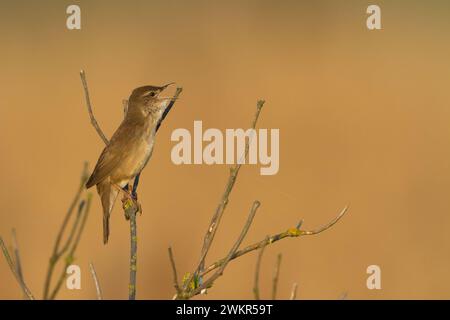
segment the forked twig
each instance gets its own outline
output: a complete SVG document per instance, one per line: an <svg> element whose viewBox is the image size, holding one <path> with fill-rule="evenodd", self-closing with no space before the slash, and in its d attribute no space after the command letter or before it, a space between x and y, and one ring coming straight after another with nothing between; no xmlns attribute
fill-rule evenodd
<svg viewBox="0 0 450 320"><path fill-rule="evenodd" d="M347 207L335 218L325 225L313 230L301 230L302 220L298 223L296 227L270 237L239 250L235 245L226 257L217 261L205 268L205 260L229 200L229 196L235 184L242 162L238 162L235 166L230 169L230 174L223 194L214 214L204 237L203 245L197 266L192 273L186 273L180 291L175 295L175 299L188 299L200 293L205 293L217 278L222 275L225 268L230 261L250 252L264 247L287 237L295 237L318 234L330 228L341 219L347 210ZM254 130L262 108L264 104L263 99L257 102L257 110L252 125L252 129ZM255 297L259 298L259 290L257 282L259 276L257 271L255 278L255 284L254 291ZM245 145L244 159L248 154L250 142L248 138ZM216 269L214 274L204 281L204 276ZM276 295L276 288L273 295ZM245 232L240 234L245 236Z"/></svg>
<svg viewBox="0 0 450 320"><path fill-rule="evenodd" d="M194 296L206 289L211 287L215 280L222 275L227 265L231 258L236 252L244 239L253 221L255 215L260 205L260 201L255 201L253 204L247 219L247 221L242 230L240 235L235 243L229 252L224 262L220 268L202 284L192 292L191 291L191 296Z"/></svg>
<svg viewBox="0 0 450 320"><path fill-rule="evenodd" d="M35 299L33 295L25 283L22 277L18 274L16 265L15 265L13 260L2 238L0 236L0 246L11 271L19 284L24 294L29 300L33 300Z"/></svg>
<svg viewBox="0 0 450 320"><path fill-rule="evenodd" d="M51 280L56 266L64 254L68 253L65 258L65 266L67 267L73 260L73 252L69 248L77 246L80 239L84 226L83 221L86 220L88 213L90 201L90 194L87 195L88 201L80 199L85 189L84 185L88 178L87 162L85 164L81 175L79 187L65 216L58 233L50 259L45 281L43 297L45 299L54 299L59 290L66 275L65 267L61 274L54 289L50 293ZM70 221L77 206L77 212L67 238L63 244L61 242Z"/></svg>
<svg viewBox="0 0 450 320"><path fill-rule="evenodd" d="M228 181L223 194L214 214L204 237L203 245L200 256L199 261L195 270L189 277L187 281L183 284L183 291L186 291L194 278L199 276L202 271L203 271L206 257L212 244L215 235L226 207L228 203L228 199L231 192L232 191L239 173L242 164L238 163L233 167L230 170ZM252 129L255 129L260 113L265 102L264 100L258 100L257 105L256 112L252 124ZM249 142L247 139L245 146L245 150L244 157L246 157L248 153L249 149Z"/></svg>
<svg viewBox="0 0 450 320"><path fill-rule="evenodd" d="M294 228L289 229L285 231L274 235L257 242L237 251L233 256L231 260L235 259L243 255L258 249L262 248L262 247L276 242L285 238L293 237L297 237L309 235L315 235L325 231L330 228L342 218L347 211L348 207L345 207L332 221L323 226L313 230L301 230L298 225ZM203 276L214 270L222 265L224 258L213 263L204 269L204 271L199 276Z"/></svg>
<svg viewBox="0 0 450 320"><path fill-rule="evenodd" d="M82 200L79 205L78 214L76 219L81 221L74 223L74 225L79 225L78 229L77 229L73 240L67 246L68 252L64 260L64 266L61 272L57 282L52 292L49 297L50 301L51 300L55 299L67 275L66 273L67 267L71 265L75 259L75 253L78 246L80 242L82 233L84 229L87 219L91 204L92 196L89 192L86 200ZM56 259L58 260L60 256Z"/></svg>

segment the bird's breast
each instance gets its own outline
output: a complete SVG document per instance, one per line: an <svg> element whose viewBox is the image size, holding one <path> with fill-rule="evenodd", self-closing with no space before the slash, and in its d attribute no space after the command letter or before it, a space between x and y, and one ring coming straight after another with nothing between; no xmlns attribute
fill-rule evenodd
<svg viewBox="0 0 450 320"><path fill-rule="evenodd" d="M142 170L146 165L151 157L153 151L154 143L155 139L154 138L155 135L153 130L151 130L144 135L143 139L140 140L140 144L138 147L139 152L138 153L135 158L136 164L136 168L134 174L135 175L136 175L142 171Z"/></svg>

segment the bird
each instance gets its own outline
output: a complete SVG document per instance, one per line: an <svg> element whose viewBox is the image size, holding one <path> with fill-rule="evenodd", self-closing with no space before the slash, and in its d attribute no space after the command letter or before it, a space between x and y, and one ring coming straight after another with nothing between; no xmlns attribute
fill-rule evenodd
<svg viewBox="0 0 450 320"><path fill-rule="evenodd" d="M109 219L117 197L121 191L124 195L124 199L129 198L137 203L137 199L133 198L132 189L132 184L136 176L141 173L151 157L155 141L155 135L163 118L172 98L160 97L160 95L172 82L161 87L148 85L139 87L133 90L128 100L128 107L125 117L111 138L109 143L103 150L99 157L95 167L85 186L88 189L96 185L97 191L100 197L103 211L103 243L107 244L110 234Z"/></svg>

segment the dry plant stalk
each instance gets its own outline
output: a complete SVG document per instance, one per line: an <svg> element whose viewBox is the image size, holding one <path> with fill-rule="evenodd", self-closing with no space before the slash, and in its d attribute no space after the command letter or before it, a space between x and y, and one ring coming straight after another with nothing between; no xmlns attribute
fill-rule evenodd
<svg viewBox="0 0 450 320"><path fill-rule="evenodd" d="M260 249L257 260L255 271L254 283L253 292L255 300L260 300L259 279L260 270L262 258L267 242L265 242L265 245ZM278 286L281 262L282 258L282 254L278 254L276 262L273 276L272 281L272 300L276 299L277 290ZM294 300L296 299L298 284L294 283L291 290L290 296L290 300Z"/></svg>
<svg viewBox="0 0 450 320"><path fill-rule="evenodd" d="M124 216L130 221L130 264L129 271L130 269L129 290L129 300L135 300L136 296L137 259L137 230L136 215L140 209L134 201L128 200L123 203ZM108 145L109 141L98 124L93 113L86 76L84 70L80 70L80 75L85 95L86 105L88 113L90 117L91 123L94 128L104 143ZM178 87L168 106L165 110L159 123L156 129L157 132L161 124L173 106L178 97L182 93L182 88ZM140 174L138 174L135 179L133 185L132 194L137 197L137 190ZM128 102L125 98L122 102L124 115L126 115L128 108Z"/></svg>
<svg viewBox="0 0 450 320"><path fill-rule="evenodd" d="M275 300L276 298L277 291L279 279L280 269L281 262L282 258L282 254L278 254L273 276L272 285L272 300Z"/></svg>
<svg viewBox="0 0 450 320"><path fill-rule="evenodd" d="M16 255L16 261L13 260L1 236L0 239L0 246L10 269L21 288L25 297L30 300L34 300L35 298L26 284L21 271L18 270L22 270L20 263L20 260L18 260ZM16 247L14 250L14 252L19 249ZM12 236L15 237L15 235Z"/></svg>
<svg viewBox="0 0 450 320"><path fill-rule="evenodd" d="M44 286L43 299L45 300L49 299L51 300L55 299L67 275L66 272L67 267L72 264L75 258L75 253L81 238L81 236L85 226L90 208L92 196L92 193L87 193L86 199L80 199L85 190L84 185L86 182L88 177L87 162L85 165L81 177L79 186L74 198L66 214L57 236L50 259ZM63 267L55 285L51 291L51 284L54 271L57 264L64 257ZM68 224L71 219L76 208L77 213L74 219L66 240L62 244L62 239L66 231Z"/></svg>
<svg viewBox="0 0 450 320"><path fill-rule="evenodd" d="M262 259L266 246L265 244L259 251L259 252L256 264L254 280L254 286L253 291L255 300L260 300L259 278ZM265 238L268 239L268 238L269 237ZM264 243L267 244L267 242Z"/></svg>
<svg viewBox="0 0 450 320"><path fill-rule="evenodd" d="M171 261L174 281L174 286L177 291L173 299L189 299L201 293L206 293L208 288L212 287L215 280L222 275L226 267L230 261L255 250L262 249L271 244L285 238L309 235L316 235L330 228L341 219L347 210L346 206L337 217L325 225L313 230L300 230L303 221L299 222L295 228L291 228L285 231L266 238L263 240L238 250L252 222L257 209L260 205L259 201L255 201L249 214L247 222L244 226L238 239L225 257L205 267L205 263L207 255L211 246L229 200L230 195L237 179L242 164L237 164L230 169L229 177L222 196L205 234L198 264L192 273L186 274L181 285L178 283L177 276L172 250L169 250L169 257ZM255 129L261 111L265 101L260 99L257 103L256 111L251 128ZM258 274L255 277L255 283L254 292L255 298L259 299L259 289L258 284L260 262L257 262L257 270ZM251 138L246 141L244 157L247 157ZM213 270L217 270L205 281L204 277ZM276 295L276 281L274 285L275 290L272 295Z"/></svg>
<svg viewBox="0 0 450 320"><path fill-rule="evenodd" d="M252 244L238 251L233 255L232 260L237 258L252 251L257 250L267 245L272 244L280 240L287 238L293 237L297 237L309 235L316 235L331 228L335 224L342 218L347 211L349 207L346 207L339 213L340 214L327 224L316 229L312 230L301 230L299 224L295 227L274 235ZM224 259L220 259L207 267L200 275L203 276L219 267L223 262Z"/></svg>

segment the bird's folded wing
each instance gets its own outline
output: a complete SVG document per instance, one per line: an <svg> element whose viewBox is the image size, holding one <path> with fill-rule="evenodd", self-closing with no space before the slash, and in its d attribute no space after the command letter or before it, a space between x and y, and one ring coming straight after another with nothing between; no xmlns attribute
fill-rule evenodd
<svg viewBox="0 0 450 320"><path fill-rule="evenodd" d="M86 184L86 188L89 188L97 184L109 176L112 171L120 164L123 155L118 148L116 148L111 144L106 147L101 154L94 170L91 176Z"/></svg>

